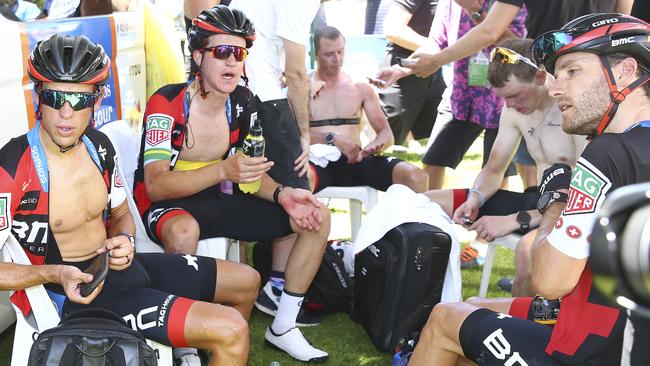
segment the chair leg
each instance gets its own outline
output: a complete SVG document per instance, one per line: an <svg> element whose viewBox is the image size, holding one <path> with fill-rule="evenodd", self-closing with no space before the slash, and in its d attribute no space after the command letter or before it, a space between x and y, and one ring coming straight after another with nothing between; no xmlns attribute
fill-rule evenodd
<svg viewBox="0 0 650 366"><path fill-rule="evenodd" d="M362 202L354 199L349 199L350 212L351 232L351 238L354 243L355 240L360 227L362 218Z"/></svg>
<svg viewBox="0 0 650 366"><path fill-rule="evenodd" d="M493 242L488 243L488 247L483 267L483 270L480 283L479 292L478 297L486 297L489 283L497 244Z"/></svg>

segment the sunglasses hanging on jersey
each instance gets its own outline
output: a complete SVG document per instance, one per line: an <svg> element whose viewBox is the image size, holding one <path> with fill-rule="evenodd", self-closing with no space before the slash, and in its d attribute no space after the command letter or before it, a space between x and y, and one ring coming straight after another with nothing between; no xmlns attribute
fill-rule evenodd
<svg viewBox="0 0 650 366"><path fill-rule="evenodd" d="M224 60L229 59L230 55L234 55L235 60L239 62L244 61L248 55L248 51L246 48L237 46L229 45L220 45L218 46L204 48L203 51L208 52L212 55L212 57L217 59Z"/></svg>
<svg viewBox="0 0 650 366"><path fill-rule="evenodd" d="M66 102L68 102L74 111L79 111L91 107L95 102L98 93L94 93L72 92L43 89L38 92L41 103L57 110L61 109Z"/></svg>

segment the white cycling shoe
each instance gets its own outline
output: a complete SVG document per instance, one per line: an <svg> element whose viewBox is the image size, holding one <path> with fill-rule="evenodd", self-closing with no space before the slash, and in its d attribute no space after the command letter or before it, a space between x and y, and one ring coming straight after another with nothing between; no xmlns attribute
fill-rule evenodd
<svg viewBox="0 0 650 366"><path fill-rule="evenodd" d="M320 363L325 362L328 358L328 353L313 347L304 337L300 330L296 327L293 328L282 334L276 334L269 325L266 331L265 336L266 343L271 346L285 352L297 360L307 362Z"/></svg>

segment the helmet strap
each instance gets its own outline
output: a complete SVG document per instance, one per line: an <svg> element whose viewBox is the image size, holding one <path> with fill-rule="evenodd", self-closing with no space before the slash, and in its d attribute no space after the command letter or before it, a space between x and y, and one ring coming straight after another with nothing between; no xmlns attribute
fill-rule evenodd
<svg viewBox="0 0 650 366"><path fill-rule="evenodd" d="M610 65L605 54L599 55L601 64L610 92L610 97L611 101L609 106L598 125L596 131L588 136L589 141L595 137L602 134L612 121L619 106L632 91L646 83L650 78L650 74L646 72L625 88L619 91Z"/></svg>
<svg viewBox="0 0 650 366"><path fill-rule="evenodd" d="M199 71L196 72L196 79L198 80L200 89L200 96L204 99L206 98L209 93L205 90L204 85L202 74L202 65L205 58L204 53L202 56L201 63L199 66Z"/></svg>
<svg viewBox="0 0 650 366"><path fill-rule="evenodd" d="M249 87L248 82L249 82L249 78L246 75L246 64L244 63L243 67L243 71L241 77L243 81L244 79L245 85L246 89L247 88Z"/></svg>

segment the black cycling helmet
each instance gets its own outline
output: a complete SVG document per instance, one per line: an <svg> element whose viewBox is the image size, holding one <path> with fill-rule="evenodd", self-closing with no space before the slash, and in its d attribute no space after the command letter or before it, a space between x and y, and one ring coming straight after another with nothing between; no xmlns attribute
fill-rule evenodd
<svg viewBox="0 0 650 366"><path fill-rule="evenodd" d="M642 20L628 15L612 13L597 13L582 16L573 20L565 25L559 30L545 33L538 37L531 46L531 51L536 62L544 65L547 71L554 73L555 64L558 57L573 52L586 52L598 54L610 91L611 103L594 132L590 134L589 138L602 134L614 117L618 107L632 91L646 83L650 78L650 25ZM621 91L619 91L607 57L608 54L624 54L635 58L642 72L640 77Z"/></svg>
<svg viewBox="0 0 650 366"><path fill-rule="evenodd" d="M27 73L30 79L37 84L43 82L61 82L91 84L100 87L104 85L110 76L110 60L101 45L92 43L86 36L71 36L60 34L54 34L47 40L39 41L32 51L28 60Z"/></svg>
<svg viewBox="0 0 650 366"><path fill-rule="evenodd" d="M531 50L536 63L544 65L547 71L553 74L556 60L559 56L572 52L588 52L599 54L623 53L634 57L650 70L650 25L639 19L627 15L611 13L598 13L581 16L564 25L560 30L547 32L536 39L531 46Z"/></svg>
<svg viewBox="0 0 650 366"><path fill-rule="evenodd" d="M192 26L188 33L189 51L199 50L205 47L207 37L217 34L227 34L241 37L245 39L246 43L246 48L250 48L255 40L255 31L253 23L247 18L243 12L237 9L232 9L224 5L217 5L212 8L204 10L195 18L192 21Z"/></svg>

